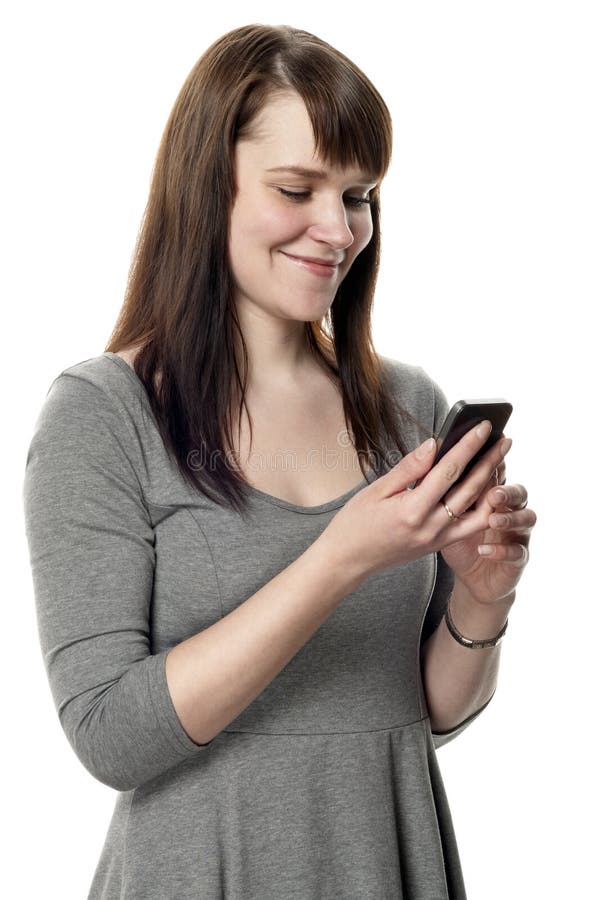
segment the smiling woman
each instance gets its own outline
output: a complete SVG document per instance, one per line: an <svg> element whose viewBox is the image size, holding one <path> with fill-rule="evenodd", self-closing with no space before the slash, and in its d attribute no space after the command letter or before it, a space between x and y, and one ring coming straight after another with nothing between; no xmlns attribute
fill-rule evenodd
<svg viewBox="0 0 598 900"><path fill-rule="evenodd" d="M286 27L245 26L216 41L192 69L173 107L158 153L149 198L123 308L106 350L125 354L144 385L162 437L177 460L183 478L209 498L244 511L251 478L238 458L244 434L234 434L260 413L251 400L261 385L309 382L309 388L329 398L331 383L336 394L325 404L331 426L325 443L334 446L337 430L350 430L354 439L354 458L363 476L371 468L381 475L389 446L406 452L399 422L411 419L391 390L387 372L371 348L371 312L380 253L380 184L391 160L392 126L387 106L371 82L346 56L310 33ZM278 347L269 355L270 339L251 326L277 315ZM201 446L210 466L189 467L188 455Z"/></svg>
<svg viewBox="0 0 598 900"><path fill-rule="evenodd" d="M372 83L346 56L312 34L285 26L250 25L228 33L206 50L183 85L163 134L121 315L105 352L62 371L50 386L29 450L24 483L25 514L44 662L62 727L79 758L93 776L119 792L88 900L320 900L324 899L463 900L465 891L451 816L435 750L462 732L486 706L494 692L503 624L522 570L534 517L522 486L496 485L509 441L491 447L458 487L450 486L489 437L486 427L468 433L433 467L435 435L448 408L442 391L420 368L383 357L372 348L370 321L380 250L380 185L390 162L391 126L388 110Z"/></svg>
<svg viewBox="0 0 598 900"><path fill-rule="evenodd" d="M338 288L358 256L371 240L373 229L369 200L356 195L368 188L367 177L359 168L343 169L337 166L325 167L316 155L312 127L304 101L296 91L275 93L256 117L252 127L236 144L234 162L236 192L231 214L229 241L230 264L235 284L236 311L245 335L249 316L264 313L283 315L289 320L289 337L293 336L298 353L304 346L303 321L321 321L331 307ZM302 168L277 165L282 157L307 161ZM307 168L312 162L320 162L320 168Z"/></svg>

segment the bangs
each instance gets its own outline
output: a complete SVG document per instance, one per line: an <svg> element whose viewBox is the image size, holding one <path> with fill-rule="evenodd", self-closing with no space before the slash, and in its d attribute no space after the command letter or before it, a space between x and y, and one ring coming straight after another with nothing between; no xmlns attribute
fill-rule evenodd
<svg viewBox="0 0 598 900"><path fill-rule="evenodd" d="M364 73L352 62L337 51L320 42L313 43L299 34L296 45L278 61L291 87L299 93L305 104L312 124L316 151L327 164L342 167L356 166L380 179L384 177L390 164L392 149L392 125L390 113L382 97Z"/></svg>
<svg viewBox="0 0 598 900"><path fill-rule="evenodd" d="M380 180L384 177L389 167L391 155L391 139L390 128L386 121L368 110L353 97L340 96L324 98L316 92L311 91L309 95L303 96L313 129L316 152L327 165L343 167L356 166Z"/></svg>
<svg viewBox="0 0 598 900"><path fill-rule="evenodd" d="M255 135L256 118L268 99L291 90L297 93L305 104L312 127L316 154L328 165L343 168L355 166L380 181L386 174L390 164L392 151L392 123L390 113L382 97L369 79L349 58L308 32L281 26L276 32L280 46L270 47L266 58L259 61L258 74L251 73L241 82L230 146L237 140Z"/></svg>

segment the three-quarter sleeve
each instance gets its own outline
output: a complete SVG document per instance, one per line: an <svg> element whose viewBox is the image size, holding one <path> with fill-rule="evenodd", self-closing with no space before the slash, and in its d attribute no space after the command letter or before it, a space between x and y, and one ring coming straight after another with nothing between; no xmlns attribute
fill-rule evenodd
<svg viewBox="0 0 598 900"><path fill-rule="evenodd" d="M40 644L53 698L62 728L82 764L98 780L120 791L133 789L208 746L195 743L183 729L171 699L164 670L167 651L151 654L150 613L155 563L154 533L136 466L140 453L134 433L107 392L84 378L63 373L52 383L36 422L25 465L23 500Z"/></svg>

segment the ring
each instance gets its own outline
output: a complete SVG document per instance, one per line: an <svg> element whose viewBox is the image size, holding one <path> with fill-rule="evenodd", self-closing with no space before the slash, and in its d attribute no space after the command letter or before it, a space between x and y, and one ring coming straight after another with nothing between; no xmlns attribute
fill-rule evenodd
<svg viewBox="0 0 598 900"><path fill-rule="evenodd" d="M443 503L445 509L448 516L450 522L456 521L459 517L454 514L454 513L446 503Z"/></svg>

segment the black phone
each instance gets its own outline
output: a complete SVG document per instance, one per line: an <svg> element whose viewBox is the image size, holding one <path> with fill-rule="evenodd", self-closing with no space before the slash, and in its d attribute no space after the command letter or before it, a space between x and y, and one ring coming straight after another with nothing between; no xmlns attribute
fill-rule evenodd
<svg viewBox="0 0 598 900"><path fill-rule="evenodd" d="M451 489L462 481L486 452L499 440L513 409L512 405L504 399L490 399L486 400L459 400L450 410L437 436L437 451L433 466L473 427L485 420L489 420L492 425L492 430L486 442L468 463L457 480L451 485ZM420 483L420 478L414 486Z"/></svg>

